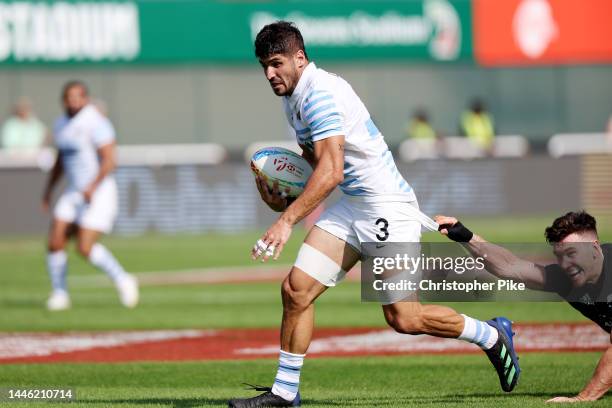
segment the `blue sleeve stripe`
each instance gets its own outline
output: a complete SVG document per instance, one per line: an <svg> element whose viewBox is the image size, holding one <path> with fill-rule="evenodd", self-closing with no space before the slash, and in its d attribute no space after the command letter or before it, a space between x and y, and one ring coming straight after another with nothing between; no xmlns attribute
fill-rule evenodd
<svg viewBox="0 0 612 408"><path fill-rule="evenodd" d="M327 124L330 118L337 117L338 117L338 123L340 117L341 119L341 115L337 112L332 112L327 115L320 118L316 120L311 123L309 123L309 127L314 131L317 127L323 123Z"/></svg>
<svg viewBox="0 0 612 408"><path fill-rule="evenodd" d="M315 136L332 131L342 131L342 126L341 128L340 124L338 120L337 122L328 124L320 129L315 130L317 131L312 132L312 136Z"/></svg>
<svg viewBox="0 0 612 408"><path fill-rule="evenodd" d="M333 127L337 128L341 128L342 122L339 118L335 118L332 116L329 117L325 119L327 120L320 122L317 127L315 127L311 128L311 133L314 134L324 131L333 126Z"/></svg>
<svg viewBox="0 0 612 408"><path fill-rule="evenodd" d="M332 130L316 135L313 137L313 141L316 141L333 136L343 135L343 133L341 129L337 129L339 130Z"/></svg>
<svg viewBox="0 0 612 408"><path fill-rule="evenodd" d="M310 130L311 129L307 127L302 129L296 130L296 134L298 135L302 135L308 133Z"/></svg>
<svg viewBox="0 0 612 408"><path fill-rule="evenodd" d="M312 140L316 142L333 136L337 136L344 135L344 133L341 129L337 129L339 130L330 131L314 136Z"/></svg>
<svg viewBox="0 0 612 408"><path fill-rule="evenodd" d="M333 102L326 105L321 106L309 112L304 118L306 121L310 120L316 115L322 112L329 111L336 106Z"/></svg>
<svg viewBox="0 0 612 408"><path fill-rule="evenodd" d="M333 96L330 94L326 94L322 96L320 96L308 102L304 107L303 110L305 113L311 108L318 103L322 101L333 99Z"/></svg>
<svg viewBox="0 0 612 408"><path fill-rule="evenodd" d="M329 93L321 90L312 90L306 95L305 100L309 100L310 99L314 96L325 93Z"/></svg>

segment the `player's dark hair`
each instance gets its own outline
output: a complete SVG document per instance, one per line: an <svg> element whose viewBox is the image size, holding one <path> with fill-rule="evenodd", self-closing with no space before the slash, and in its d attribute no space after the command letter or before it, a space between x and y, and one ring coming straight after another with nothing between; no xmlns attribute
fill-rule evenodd
<svg viewBox="0 0 612 408"><path fill-rule="evenodd" d="M80 87L83 91L86 96L90 95L89 94L89 90L87 86L83 81L77 80L71 80L64 84L64 85L62 89L62 98L65 98L66 94L67 94L68 90L74 87Z"/></svg>
<svg viewBox="0 0 612 408"><path fill-rule="evenodd" d="M569 212L562 216L554 220L552 226L546 228L545 235L547 242L551 244L556 243L561 241L569 235L573 233L590 232L594 232L597 236L596 221L594 217L584 211L578 212Z"/></svg>
<svg viewBox="0 0 612 408"><path fill-rule="evenodd" d="M292 22L282 21L278 21L267 25L262 28L257 35L255 41L255 54L258 59L265 59L275 54L290 55L300 50L304 52L306 59L308 59L304 44L303 38L298 28Z"/></svg>

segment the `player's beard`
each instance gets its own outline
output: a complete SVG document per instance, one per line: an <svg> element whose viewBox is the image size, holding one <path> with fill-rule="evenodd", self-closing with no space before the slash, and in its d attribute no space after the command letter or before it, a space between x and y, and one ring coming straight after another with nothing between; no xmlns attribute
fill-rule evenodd
<svg viewBox="0 0 612 408"><path fill-rule="evenodd" d="M273 87L273 92L278 96L291 96L293 93L298 83L300 75L296 65L292 62L291 68L291 72L287 73L286 77L282 78L282 83L285 88L284 92L277 93Z"/></svg>
<svg viewBox="0 0 612 408"><path fill-rule="evenodd" d="M299 79L299 74L297 70L296 69L293 73L290 84L288 84L287 90L285 94L285 96L291 96L293 93L298 83Z"/></svg>
<svg viewBox="0 0 612 408"><path fill-rule="evenodd" d="M287 88L283 80L279 82L273 83L271 81L270 85L275 95L280 96L285 96L287 93ZM275 85L280 85L282 86L278 88L278 91L275 87ZM284 92L283 90L284 87Z"/></svg>

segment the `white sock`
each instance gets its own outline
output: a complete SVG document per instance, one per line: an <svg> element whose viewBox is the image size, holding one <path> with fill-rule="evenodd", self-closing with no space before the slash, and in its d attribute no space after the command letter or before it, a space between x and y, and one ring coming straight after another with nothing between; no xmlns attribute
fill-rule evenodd
<svg viewBox="0 0 612 408"><path fill-rule="evenodd" d="M272 393L279 396L288 401L293 401L298 393L299 385L300 371L303 365L305 354L294 354L280 350L278 370L275 379L272 389Z"/></svg>
<svg viewBox="0 0 612 408"><path fill-rule="evenodd" d="M89 255L89 262L106 273L113 282L115 282L128 276L123 268L109 250L101 244L97 243L93 245L93 246Z"/></svg>
<svg viewBox="0 0 612 408"><path fill-rule="evenodd" d="M52 287L54 291L62 291L67 292L66 276L67 272L67 256L64 250L58 250L60 251L48 252L47 257L47 266L48 272L51 282Z"/></svg>
<svg viewBox="0 0 612 408"><path fill-rule="evenodd" d="M498 331L487 323L477 320L465 315L461 315L464 317L464 329L458 339L467 341L478 345L484 350L488 350L494 346L498 339Z"/></svg>

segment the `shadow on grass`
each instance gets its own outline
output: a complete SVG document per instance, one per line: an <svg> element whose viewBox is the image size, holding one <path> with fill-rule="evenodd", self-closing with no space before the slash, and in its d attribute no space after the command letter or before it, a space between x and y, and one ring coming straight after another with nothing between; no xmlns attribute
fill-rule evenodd
<svg viewBox="0 0 612 408"><path fill-rule="evenodd" d="M304 406L313 407L319 406L328 407L350 406L355 407L374 407L387 406L392 407L403 406L450 404L473 406L475 404L483 406L508 402L517 397L537 398L543 401L556 396L548 392L517 392L509 394L493 393L479 393L460 395L452 394L424 396L387 397L375 396L370 398L366 397L340 398L335 400L306 398L302 401ZM91 403L98 403L110 406L117 404L150 405L160 405L175 408L192 408L206 406L227 406L228 398L142 398L130 399L124 398L122 399L89 399L78 402Z"/></svg>
<svg viewBox="0 0 612 408"><path fill-rule="evenodd" d="M4 299L0 300L0 307L3 307L17 309L17 308L24 309L29 309L44 310L45 304L45 296L41 296L40 298L14 299Z"/></svg>
<svg viewBox="0 0 612 408"><path fill-rule="evenodd" d="M141 398L129 399L125 398L123 399L92 399L80 400L77 402L92 404L98 403L107 406L112 406L116 404L152 405L162 405L175 408L184 408L199 407L208 405L219 406L227 406L228 400L224 399L198 398L188 398L184 399L176 398Z"/></svg>
<svg viewBox="0 0 612 408"><path fill-rule="evenodd" d="M188 398L184 399L178 398L145 398L125 399L89 399L77 401L82 403L93 404L97 403L112 406L116 404L152 405L161 405L176 408L190 408L206 406L222 406L227 407L228 403L228 398L221 399L219 398ZM346 402L342 402L320 399L308 399L305 403L309 406L313 405L330 406L347 406ZM357 401L355 405L361 405Z"/></svg>

